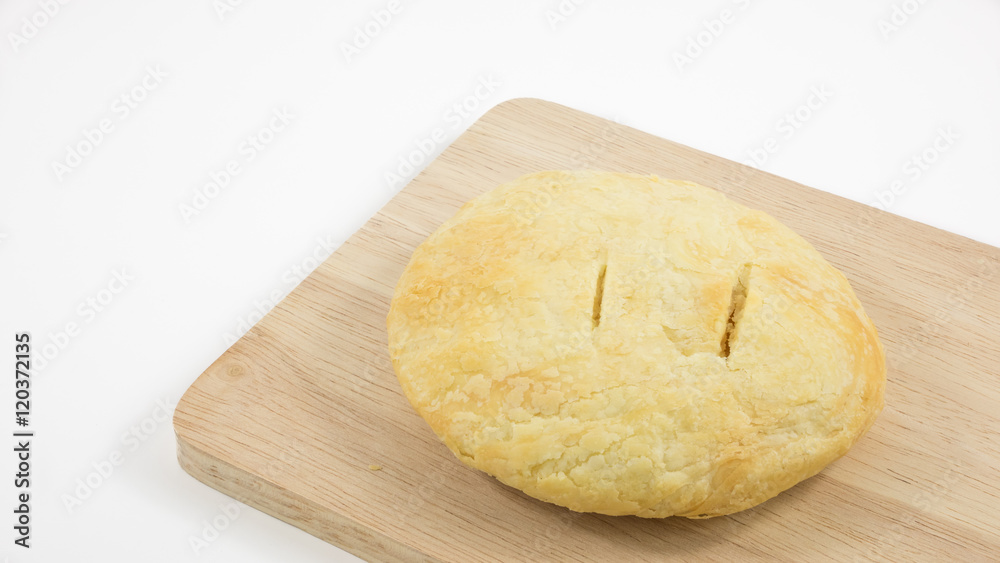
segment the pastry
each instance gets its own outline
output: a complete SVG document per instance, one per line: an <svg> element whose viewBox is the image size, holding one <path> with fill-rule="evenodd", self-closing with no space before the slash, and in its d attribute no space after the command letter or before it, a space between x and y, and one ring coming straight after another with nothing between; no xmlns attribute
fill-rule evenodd
<svg viewBox="0 0 1000 563"><path fill-rule="evenodd" d="M733 513L761 503L814 474L845 453L872 424L883 405L885 358L877 333L843 274L828 263L808 242L765 213L748 208L705 186L651 176L593 171L547 171L520 177L468 202L415 250L395 289L388 316L388 341L393 366L409 402L460 460L533 497L579 511L615 515L709 517Z"/></svg>

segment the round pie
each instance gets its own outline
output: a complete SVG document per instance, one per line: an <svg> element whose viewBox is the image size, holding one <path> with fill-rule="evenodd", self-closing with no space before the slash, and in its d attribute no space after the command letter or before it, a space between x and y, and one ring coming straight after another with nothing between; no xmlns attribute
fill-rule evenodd
<svg viewBox="0 0 1000 563"><path fill-rule="evenodd" d="M844 454L872 424L883 405L886 360L876 330L845 278L806 241L768 215L736 203L716 191L693 183L624 173L548 171L524 176L471 200L416 249L395 290L388 317L388 340L392 362L406 396L442 441L464 462L531 496L579 511L615 515L709 517L732 513L759 504L811 476Z"/></svg>

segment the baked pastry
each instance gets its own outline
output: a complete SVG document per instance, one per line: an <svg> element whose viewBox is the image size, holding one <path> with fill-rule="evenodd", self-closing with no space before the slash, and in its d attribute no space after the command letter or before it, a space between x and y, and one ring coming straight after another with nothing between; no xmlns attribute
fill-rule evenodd
<svg viewBox="0 0 1000 563"><path fill-rule="evenodd" d="M388 342L395 371L409 401L460 460L533 497L580 511L614 515L710 517L747 509L813 475L846 452L872 424L883 405L886 360L877 333L844 276L802 238L766 214L735 203L716 191L693 183L620 173L549 171L526 175L472 200L416 249L394 292L388 317Z"/></svg>

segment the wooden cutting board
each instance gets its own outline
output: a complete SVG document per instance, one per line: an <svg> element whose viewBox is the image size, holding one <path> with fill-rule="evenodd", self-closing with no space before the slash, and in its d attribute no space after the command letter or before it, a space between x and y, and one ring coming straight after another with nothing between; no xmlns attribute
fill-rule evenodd
<svg viewBox="0 0 1000 563"><path fill-rule="evenodd" d="M476 123L272 311L198 378L175 409L179 463L198 480L364 558L383 561L476 561L815 560L964 561L1000 559L1000 448L1000 249L883 212L575 110L537 99L517 99L500 104ZM848 277L882 335L889 362L886 408L870 432L844 457L819 474L753 510L709 520L667 519L660 520L580 514L534 500L458 463L403 397L387 356L385 318L393 288L415 246L470 198L526 172L572 167L648 173L694 181L720 190L738 201L770 213L808 239Z"/></svg>

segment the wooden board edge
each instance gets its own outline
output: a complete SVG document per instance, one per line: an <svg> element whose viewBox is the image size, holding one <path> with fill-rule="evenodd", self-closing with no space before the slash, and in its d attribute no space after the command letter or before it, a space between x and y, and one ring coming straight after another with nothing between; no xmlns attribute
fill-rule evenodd
<svg viewBox="0 0 1000 563"><path fill-rule="evenodd" d="M440 559L433 558L387 536L368 526L363 525L280 487L245 470L225 462L203 450L182 436L180 430L175 428L177 440L177 458L182 469L197 480L245 504L263 512L367 561L375 561L389 563L442 563Z"/></svg>

